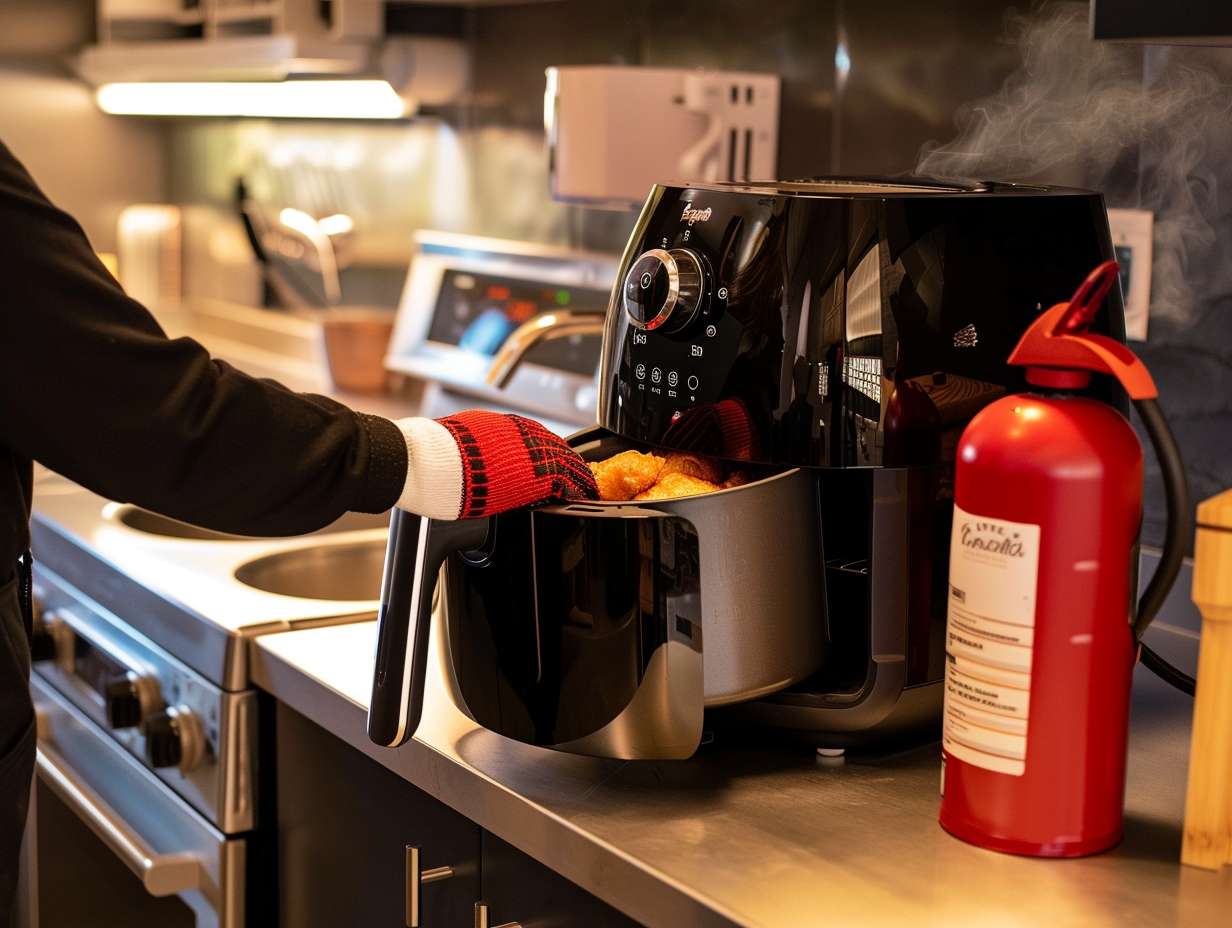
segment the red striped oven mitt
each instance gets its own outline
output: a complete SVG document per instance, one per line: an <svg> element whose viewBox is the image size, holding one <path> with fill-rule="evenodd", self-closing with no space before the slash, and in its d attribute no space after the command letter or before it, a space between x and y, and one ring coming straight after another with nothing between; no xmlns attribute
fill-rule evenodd
<svg viewBox="0 0 1232 928"><path fill-rule="evenodd" d="M598 490L590 467L561 439L536 421L519 416L477 410L462 412L437 420L422 418L403 419L396 423L406 438L409 472L397 507L422 515L443 520L477 518L550 501L597 499Z"/></svg>

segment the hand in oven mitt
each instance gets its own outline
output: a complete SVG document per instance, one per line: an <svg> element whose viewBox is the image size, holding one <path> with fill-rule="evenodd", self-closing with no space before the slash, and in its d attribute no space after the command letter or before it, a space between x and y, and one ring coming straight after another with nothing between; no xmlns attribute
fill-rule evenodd
<svg viewBox="0 0 1232 928"><path fill-rule="evenodd" d="M428 517L444 520L477 518L550 501L597 499L599 490L589 466L564 441L537 422L520 416L473 410L438 419L410 418L396 422L407 442L408 472L397 507Z"/></svg>

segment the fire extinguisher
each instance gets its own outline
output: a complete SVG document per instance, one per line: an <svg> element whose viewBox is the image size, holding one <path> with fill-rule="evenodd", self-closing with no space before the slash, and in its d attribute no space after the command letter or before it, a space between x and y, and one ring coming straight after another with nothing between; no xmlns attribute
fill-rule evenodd
<svg viewBox="0 0 1232 928"><path fill-rule="evenodd" d="M1122 833L1129 699L1135 658L1182 687L1187 679L1139 643L1175 579L1193 531L1187 484L1176 444L1156 402L1157 390L1144 364L1123 343L1086 331L1117 276L1118 266L1110 260L1096 268L1068 302L1049 308L1029 327L1008 360L1026 368L1026 379L1036 390L1002 398L975 415L958 443L949 587L940 823L947 831L973 844L1005 852L1044 857L1068 857L1096 853L1117 844ZM1143 453L1133 430L1119 410L1081 393L1095 373L1115 377L1135 403L1162 468L1169 526L1161 562L1135 611L1132 597L1142 505Z"/></svg>

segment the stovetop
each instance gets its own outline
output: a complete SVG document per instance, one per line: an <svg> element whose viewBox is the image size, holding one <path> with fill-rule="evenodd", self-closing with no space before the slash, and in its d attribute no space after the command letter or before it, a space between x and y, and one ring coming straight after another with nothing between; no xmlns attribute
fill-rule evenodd
<svg viewBox="0 0 1232 928"><path fill-rule="evenodd" d="M379 593L379 569L386 533L385 528L369 528L296 538L208 540L150 534L123 523L125 508L44 471L36 480L32 532L35 563L49 570L224 690L240 690L248 687L246 638L265 633L375 618ZM334 551L351 560L363 554L367 571L378 578L366 596L346 599L310 598L321 579L313 564L326 565ZM304 596L292 584L283 594L257 589L237 579L237 572L261 559L277 555L306 560Z"/></svg>

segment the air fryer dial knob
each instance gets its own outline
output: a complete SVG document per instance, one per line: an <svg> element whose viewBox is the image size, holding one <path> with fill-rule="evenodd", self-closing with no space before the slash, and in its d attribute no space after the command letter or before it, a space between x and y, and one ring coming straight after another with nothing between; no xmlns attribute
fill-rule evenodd
<svg viewBox="0 0 1232 928"><path fill-rule="evenodd" d="M183 706L170 707L147 717L144 722L146 761L154 768L178 767L184 773L190 772L199 765L204 756L206 746L201 722L191 710Z"/></svg>
<svg viewBox="0 0 1232 928"><path fill-rule="evenodd" d="M701 263L697 256L687 249L652 249L642 254L633 264L626 275L623 286L623 302L627 315L634 326L647 330L675 331L687 325L700 307L703 290L703 272Z"/></svg>

